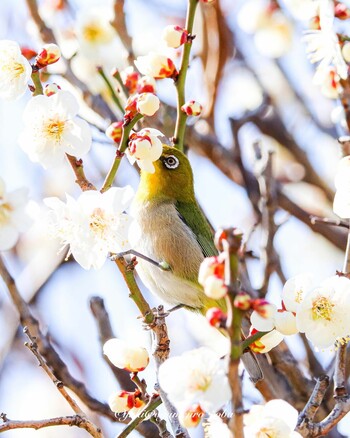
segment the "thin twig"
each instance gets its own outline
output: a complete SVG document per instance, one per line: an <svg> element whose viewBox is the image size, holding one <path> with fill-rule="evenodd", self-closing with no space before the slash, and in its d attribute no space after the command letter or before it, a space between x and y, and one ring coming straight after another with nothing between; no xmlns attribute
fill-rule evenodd
<svg viewBox="0 0 350 438"><path fill-rule="evenodd" d="M96 190L96 187L86 178L83 165L83 161L80 159L78 159L72 155L66 154L68 160L71 166L76 177L76 178L75 182L78 184L82 191L92 190Z"/></svg>
<svg viewBox="0 0 350 438"><path fill-rule="evenodd" d="M23 330L27 336L30 342L25 344L31 351L37 359L41 367L52 381L55 385L57 389L61 394L75 413L80 417L85 420L85 426L84 428L88 431L90 435L96 438L103 438L101 430L89 420L84 412L73 398L67 391L62 382L58 380L38 350L38 346L36 342L36 338L32 336L27 326Z"/></svg>
<svg viewBox="0 0 350 438"><path fill-rule="evenodd" d="M29 428L37 430L48 427L55 426L75 426L84 429L90 433L89 428L90 427L89 420L79 415L67 416L58 417L40 420L31 420L23 421L10 420L5 414L1 414L0 417L4 422L0 425L0 433L5 432L10 430L21 429Z"/></svg>
<svg viewBox="0 0 350 438"><path fill-rule="evenodd" d="M177 93L177 117L174 135L173 143L176 148L183 150L184 148L184 137L185 133L187 116L186 113L181 110L181 108L185 103L185 85L190 56L192 41L193 24L198 0L188 0L188 4L186 22L186 30L188 33L188 41L184 44L179 74L176 80L175 85Z"/></svg>

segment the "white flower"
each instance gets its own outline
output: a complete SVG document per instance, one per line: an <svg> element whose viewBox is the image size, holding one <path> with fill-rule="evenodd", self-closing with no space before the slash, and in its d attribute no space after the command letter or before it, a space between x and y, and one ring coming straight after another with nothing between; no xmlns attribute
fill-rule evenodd
<svg viewBox="0 0 350 438"><path fill-rule="evenodd" d="M350 218L350 156L346 156L339 161L336 175L335 180L336 193L334 199L333 210L335 214L342 218Z"/></svg>
<svg viewBox="0 0 350 438"><path fill-rule="evenodd" d="M276 438L301 438L300 434L294 431L297 424L298 416L298 411L284 400L277 399L270 401L264 405L253 405L249 413L244 415L244 436L251 438L273 437Z"/></svg>
<svg viewBox="0 0 350 438"><path fill-rule="evenodd" d="M136 133L131 134L130 139L129 146L126 152L127 157L131 164L137 163L140 168L141 169L149 173L154 173L155 170L153 162L159 159L162 153L163 148L162 143L158 137L164 135L159 131L152 128L145 128Z"/></svg>
<svg viewBox="0 0 350 438"><path fill-rule="evenodd" d="M223 279L219 277L216 275L211 275L205 280L204 285L204 293L209 297L215 299L219 299L224 297L227 293L227 287L224 283Z"/></svg>
<svg viewBox="0 0 350 438"><path fill-rule="evenodd" d="M160 105L160 101L158 97L152 93L143 93L137 96L136 105L137 111L141 114L147 116L153 116L158 110Z"/></svg>
<svg viewBox="0 0 350 438"><path fill-rule="evenodd" d="M131 345L123 340L114 338L109 340L104 344L103 349L104 353L113 364L118 368L125 369L131 372L138 372L144 370L147 366L149 362L149 357L148 353L146 349L140 346L135 345Z"/></svg>
<svg viewBox="0 0 350 438"><path fill-rule="evenodd" d="M182 412L194 405L199 405L204 412L215 412L227 403L231 397L231 392L226 373L226 365L215 352L208 348L203 347L190 351L186 352L180 356L171 358L165 361L159 368L159 384L168 395L170 401Z"/></svg>
<svg viewBox="0 0 350 438"><path fill-rule="evenodd" d="M24 94L26 90L31 77L32 69L28 61L21 53L20 47L16 42L8 40L0 40L0 98L3 98L7 100L13 100L18 98Z"/></svg>
<svg viewBox="0 0 350 438"><path fill-rule="evenodd" d="M30 222L28 215L26 213L25 208L28 200L27 197L27 189L23 188L7 193L4 181L0 177L0 251L7 250L13 247L16 243L19 237L19 234L27 229Z"/></svg>
<svg viewBox="0 0 350 438"><path fill-rule="evenodd" d="M102 8L93 8L89 10L82 10L78 15L76 22L76 33L80 44L84 50L99 46L107 45L113 42L114 38L116 37L116 33L110 22L112 18L109 10Z"/></svg>
<svg viewBox="0 0 350 438"><path fill-rule="evenodd" d="M187 31L179 26L175 25L169 25L163 30L162 37L168 47L173 48L177 48L179 47L186 42L187 38Z"/></svg>
<svg viewBox="0 0 350 438"><path fill-rule="evenodd" d="M49 228L52 237L60 238L63 245L70 245L69 251L80 265L85 269L93 268L98 269L102 267L109 253L116 253L129 249L127 236L130 219L125 211L130 205L133 195L132 188L128 186L123 188L114 187L102 194L97 191L84 191L76 201L68 195L66 204L57 198L47 198L43 201L51 210L48 215Z"/></svg>
<svg viewBox="0 0 350 438"><path fill-rule="evenodd" d="M229 429L227 425L222 420L221 416L215 414L211 414L203 425L204 430L205 434L205 438L234 438L232 433Z"/></svg>
<svg viewBox="0 0 350 438"><path fill-rule="evenodd" d="M289 279L285 284L283 288L282 295L282 300L286 309L291 312L297 312L300 305L303 300L306 293L312 288L313 284L313 277L309 274L301 274L296 276Z"/></svg>
<svg viewBox="0 0 350 438"><path fill-rule="evenodd" d="M292 42L293 30L292 26L286 17L280 12L277 11L270 15L268 23L263 27L257 30L254 36L254 42L259 52L268 57L275 58L281 57L288 52L291 46Z"/></svg>
<svg viewBox="0 0 350 438"><path fill-rule="evenodd" d="M204 286L205 282L209 276L214 275L224 278L224 263L220 261L218 257L214 256L210 257L206 257L201 264L199 270L198 278L198 282L203 286Z"/></svg>
<svg viewBox="0 0 350 438"><path fill-rule="evenodd" d="M319 76L324 77L324 71L329 68L330 64L334 66L337 72L342 79L346 79L348 68L343 58L337 35L333 30L334 12L334 5L333 1L327 0L319 0L320 10L319 14L320 20L320 30L311 30L307 31L303 39L307 44L307 51L309 54L309 58L312 63L316 63L319 62L314 79L316 83L320 81Z"/></svg>
<svg viewBox="0 0 350 438"><path fill-rule="evenodd" d="M278 311L276 306L272 305L274 309L273 313L269 317L265 318L260 316L258 312L254 311L251 316L251 323L254 328L261 332L267 332L275 329L283 335L290 335L295 334L299 331L296 326L296 320L295 315L291 312L282 310Z"/></svg>
<svg viewBox="0 0 350 438"><path fill-rule="evenodd" d="M32 98L28 103L25 109L23 119L24 117L25 128L19 138L19 142L22 148L28 155L31 160L35 162L39 162L44 168L52 167L62 162L66 153L76 156L81 156L87 154L91 145L91 131L86 121L76 118L79 108L78 103L75 97L69 91L59 91L51 96L38 95Z"/></svg>
<svg viewBox="0 0 350 438"><path fill-rule="evenodd" d="M350 332L350 280L344 277L335 276L327 279L318 287L310 291L306 294L297 311L297 326L300 332L304 332L307 338L318 348L325 348L329 347L339 338L346 337Z"/></svg>
<svg viewBox="0 0 350 438"><path fill-rule="evenodd" d="M172 60L168 57L151 51L148 55L144 56L140 56L135 60L135 64L139 71L144 75L150 76L154 78L159 79L173 77L177 72L174 64Z"/></svg>

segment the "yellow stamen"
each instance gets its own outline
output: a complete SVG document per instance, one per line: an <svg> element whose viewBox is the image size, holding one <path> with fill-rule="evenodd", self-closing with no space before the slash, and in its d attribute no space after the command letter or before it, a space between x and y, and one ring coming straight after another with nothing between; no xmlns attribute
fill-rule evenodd
<svg viewBox="0 0 350 438"><path fill-rule="evenodd" d="M95 233L101 238L102 238L105 232L107 225L106 219L105 219L103 210L99 208L96 208L92 213L90 217L90 227L94 233Z"/></svg>
<svg viewBox="0 0 350 438"><path fill-rule="evenodd" d="M13 210L10 204L4 203L5 204L0 204L0 225L3 225L7 223L10 217L11 211Z"/></svg>
<svg viewBox="0 0 350 438"><path fill-rule="evenodd" d="M24 65L20 63L16 62L12 62L2 66L2 71L9 75L11 75L12 80L14 80L21 76L25 71Z"/></svg>
<svg viewBox="0 0 350 438"><path fill-rule="evenodd" d="M297 291L296 290L295 297L295 302L300 304L303 300L303 290L301 289Z"/></svg>
<svg viewBox="0 0 350 438"><path fill-rule="evenodd" d="M328 321L330 321L332 316L334 305L327 297L320 296L313 302L312 311L312 316L314 320L320 319L324 319Z"/></svg>
<svg viewBox="0 0 350 438"><path fill-rule="evenodd" d="M55 141L59 141L61 138L64 131L65 125L65 121L50 119L47 124L46 124L44 129L48 137L53 137Z"/></svg>

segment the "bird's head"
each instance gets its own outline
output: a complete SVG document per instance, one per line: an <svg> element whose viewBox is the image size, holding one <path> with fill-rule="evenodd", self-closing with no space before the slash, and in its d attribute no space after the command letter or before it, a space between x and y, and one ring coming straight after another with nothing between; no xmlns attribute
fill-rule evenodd
<svg viewBox="0 0 350 438"><path fill-rule="evenodd" d="M161 157L153 163L155 168L155 173L149 173L145 171L141 171L141 176L140 183L137 194L138 199L143 201L158 200L174 200L178 201L189 202L194 200L193 174L189 160L182 152L173 147L163 145L163 151Z"/></svg>

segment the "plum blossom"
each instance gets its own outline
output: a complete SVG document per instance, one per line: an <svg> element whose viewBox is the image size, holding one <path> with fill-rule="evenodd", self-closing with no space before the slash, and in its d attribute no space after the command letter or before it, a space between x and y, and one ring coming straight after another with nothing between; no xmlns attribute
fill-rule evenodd
<svg viewBox="0 0 350 438"><path fill-rule="evenodd" d="M206 347L197 349L186 352L179 356L168 359L159 368L159 384L168 395L169 399L181 413L185 412L194 405L199 405L202 410L206 412L215 412L226 404L231 399L231 391L226 373L227 369L226 363L212 350Z"/></svg>
<svg viewBox="0 0 350 438"><path fill-rule="evenodd" d="M318 348L326 348L332 346L339 338L343 338L348 336L350 332L350 320L349 316L350 310L350 280L344 277L334 276L327 279L319 286L311 290L306 294L297 311L296 318L299 331L305 333L306 337Z"/></svg>
<svg viewBox="0 0 350 438"><path fill-rule="evenodd" d="M103 348L103 352L113 364L118 368L125 369L131 372L136 372L143 371L147 366L149 362L149 355L146 349L140 346L136 345L132 345L120 339L115 338L109 340L104 344Z"/></svg>
<svg viewBox="0 0 350 438"><path fill-rule="evenodd" d="M303 300L306 293L312 288L313 284L313 278L311 274L300 274L296 276L289 279L285 284L282 291L282 301L284 306L288 311L293 312L297 312L300 305Z"/></svg>
<svg viewBox="0 0 350 438"><path fill-rule="evenodd" d="M205 433L205 438L234 438L233 433L229 430L228 425L223 422L221 417L220 416L215 414L211 414L203 425L203 426Z"/></svg>
<svg viewBox="0 0 350 438"><path fill-rule="evenodd" d="M163 148L162 143L158 137L164 135L159 131L152 128L145 128L136 133L131 134L130 139L129 146L126 152L127 157L131 164L137 163L140 168L141 169L149 173L154 173L155 170L153 162L159 159L162 153Z"/></svg>
<svg viewBox="0 0 350 438"><path fill-rule="evenodd" d="M0 40L0 98L8 100L14 100L22 96L26 90L31 77L32 69L28 61L21 53L20 47L15 41L5 40Z"/></svg>
<svg viewBox="0 0 350 438"><path fill-rule="evenodd" d="M179 26L175 25L169 25L163 30L162 37L168 47L173 48L177 48L184 44L187 40L188 32L184 29Z"/></svg>
<svg viewBox="0 0 350 438"><path fill-rule="evenodd" d="M144 401L140 397L140 391L130 392L123 390L116 392L111 394L108 400L108 403L111 410L116 413L128 412L130 417L134 418L140 410L142 410L145 405Z"/></svg>
<svg viewBox="0 0 350 438"><path fill-rule="evenodd" d="M298 411L288 403L286 401L279 399L268 401L265 405L253 405L249 413L244 415L244 435L251 438L256 437L297 438L301 438L301 435L297 432L293 432L297 425L298 415Z"/></svg>
<svg viewBox="0 0 350 438"><path fill-rule="evenodd" d="M187 102L181 107L181 110L187 114L189 116L198 116L201 114L202 110L202 105L199 103L193 100L191 100Z"/></svg>
<svg viewBox="0 0 350 438"><path fill-rule="evenodd" d="M311 63L319 63L317 67L314 79L315 83L320 83L320 78L324 77L325 72L330 67L328 66L333 65L341 79L346 79L348 68L343 58L339 42L338 37L333 30L334 12L334 5L333 1L327 0L319 0L319 7L320 29L307 31L303 39L307 45L307 50Z"/></svg>
<svg viewBox="0 0 350 438"><path fill-rule="evenodd" d="M69 252L84 269L101 268L110 253L117 253L129 249L128 238L128 230L131 220L125 212L132 200L134 193L130 186L121 188L113 187L103 194L92 190L83 192L76 201L68 194L66 203L54 197L44 199L45 204L50 208L47 218L49 234L54 238L59 238L64 246L69 245Z"/></svg>
<svg viewBox="0 0 350 438"><path fill-rule="evenodd" d="M25 109L23 117L25 128L19 138L19 144L33 162L38 162L45 168L54 167L62 162L66 153L76 156L81 156L87 154L91 145L91 134L89 126L86 121L76 118L79 108L77 100L69 91L60 91L50 96L40 95L33 97L28 103Z"/></svg>
<svg viewBox="0 0 350 438"><path fill-rule="evenodd" d="M14 246L18 240L20 233L26 230L30 223L29 217L26 213L27 197L27 189L23 188L10 192L6 192L6 187L4 182L0 177L0 251L8 250Z"/></svg>
<svg viewBox="0 0 350 438"><path fill-rule="evenodd" d="M155 52L151 52L145 56L140 56L135 60L135 64L139 71L144 75L150 76L156 79L170 78L176 76L177 72L176 68L172 60L168 57L164 55Z"/></svg>
<svg viewBox="0 0 350 438"><path fill-rule="evenodd" d="M335 214L342 218L350 218L350 156L346 156L339 161L336 175L335 182L336 192L333 205L333 210Z"/></svg>
<svg viewBox="0 0 350 438"><path fill-rule="evenodd" d="M270 331L275 329L283 335L290 335L298 333L295 315L291 312L284 310L278 311L276 306L272 305L274 310L273 314L266 318L260 316L258 312L254 311L251 316L251 323L254 328L262 332Z"/></svg>
<svg viewBox="0 0 350 438"><path fill-rule="evenodd" d="M158 97L152 93L142 93L137 96L136 104L136 108L139 113L146 116L153 116L158 110L160 105L160 101Z"/></svg>
<svg viewBox="0 0 350 438"><path fill-rule="evenodd" d="M119 122L114 122L107 128L105 132L106 136L112 140L117 144L119 144L121 140L122 137L123 127L124 122L122 121L117 121Z"/></svg>
<svg viewBox="0 0 350 438"><path fill-rule="evenodd" d="M38 54L35 59L37 67L39 68L43 68L47 66L57 62L60 58L61 56L61 52L59 48L56 44L50 43L52 44L45 44L42 48Z"/></svg>

